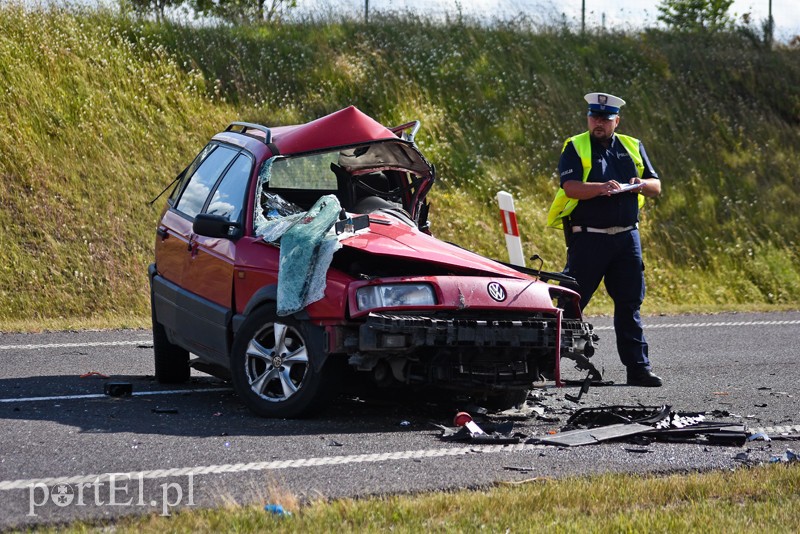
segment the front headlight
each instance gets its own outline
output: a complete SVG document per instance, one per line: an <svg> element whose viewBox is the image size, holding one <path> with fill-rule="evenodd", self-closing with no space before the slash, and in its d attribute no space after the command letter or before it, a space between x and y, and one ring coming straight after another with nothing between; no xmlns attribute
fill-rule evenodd
<svg viewBox="0 0 800 534"><path fill-rule="evenodd" d="M431 306L436 304L432 286L428 284L396 284L394 285L380 285L366 286L358 289L356 295L359 310L367 310L376 308L406 306Z"/></svg>

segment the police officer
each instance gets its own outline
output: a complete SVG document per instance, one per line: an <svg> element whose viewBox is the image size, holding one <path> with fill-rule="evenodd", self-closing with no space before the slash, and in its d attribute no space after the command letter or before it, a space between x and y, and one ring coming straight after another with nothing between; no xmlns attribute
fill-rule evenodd
<svg viewBox="0 0 800 534"><path fill-rule="evenodd" d="M584 96L588 104L588 131L570 138L565 142L558 167L561 184L548 215L548 226L564 229L568 247L566 273L576 279L581 299L581 309L585 308L602 280L614 303L614 325L619 356L627 371L627 384L635 386L659 387L663 381L652 372L640 315L640 308L645 295L644 269L638 227L639 210L646 197L657 197L661 191L661 183L640 140L614 132L620 123L619 111L626 101L606 93L591 93Z"/></svg>

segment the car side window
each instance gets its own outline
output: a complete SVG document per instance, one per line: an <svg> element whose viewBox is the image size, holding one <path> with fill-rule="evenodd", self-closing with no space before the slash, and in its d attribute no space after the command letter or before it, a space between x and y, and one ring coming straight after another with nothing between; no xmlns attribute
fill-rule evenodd
<svg viewBox="0 0 800 534"><path fill-rule="evenodd" d="M214 192L205 213L226 217L230 221L237 221L242 211L246 191L253 164L251 158L242 152L227 171Z"/></svg>
<svg viewBox="0 0 800 534"><path fill-rule="evenodd" d="M174 206L180 194L189 178L194 174L198 167L205 159L218 145L215 143L210 143L203 148L203 149L195 158L189 166L179 175L178 182L171 193L168 202L170 206Z"/></svg>
<svg viewBox="0 0 800 534"><path fill-rule="evenodd" d="M176 205L177 210L193 218L200 212L205 204L214 185L236 155L238 150L223 146L217 146L205 159L191 176L188 183Z"/></svg>

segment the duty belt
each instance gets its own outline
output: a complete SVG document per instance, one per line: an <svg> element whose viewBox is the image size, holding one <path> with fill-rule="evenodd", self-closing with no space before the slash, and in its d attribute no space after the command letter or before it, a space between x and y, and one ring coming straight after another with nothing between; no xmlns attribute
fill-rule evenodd
<svg viewBox="0 0 800 534"><path fill-rule="evenodd" d="M572 226L572 232L575 233L583 232L594 233L600 233L604 234L613 235L629 231L638 227L635 223L634 225L626 226L625 227L617 226L605 228L596 228L584 226Z"/></svg>

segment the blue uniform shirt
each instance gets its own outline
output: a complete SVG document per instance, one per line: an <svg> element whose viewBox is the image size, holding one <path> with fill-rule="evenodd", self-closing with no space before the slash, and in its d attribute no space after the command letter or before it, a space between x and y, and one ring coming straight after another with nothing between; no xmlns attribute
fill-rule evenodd
<svg viewBox="0 0 800 534"><path fill-rule="evenodd" d="M581 200L570 216L570 224L602 228L617 226L629 226L638 222L638 195L627 192L609 196L601 196L586 200ZM605 182L614 180L624 185L637 175L634 162L615 134L607 149L591 138L592 154L592 168L586 182ZM583 168L581 161L571 141L562 152L558 168L561 179L561 185L570 180L582 180ZM640 141L639 149L644 166L642 179L659 177L653 168L646 153L644 146Z"/></svg>

